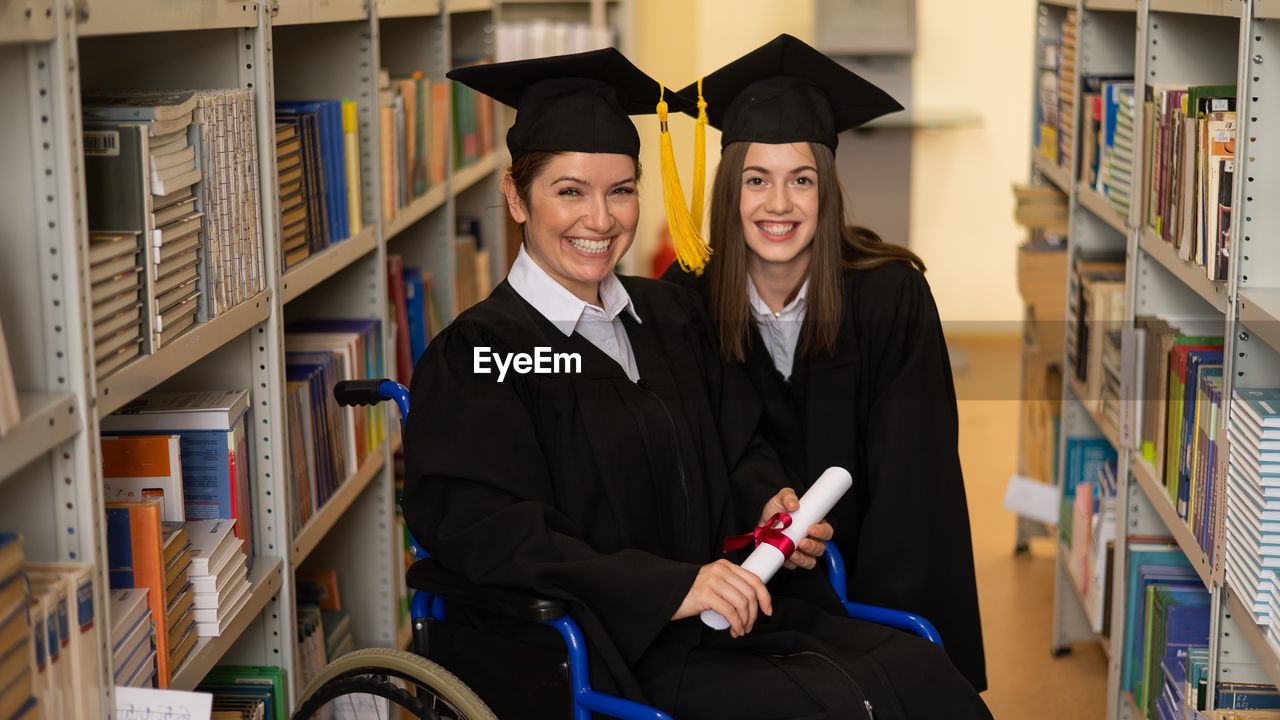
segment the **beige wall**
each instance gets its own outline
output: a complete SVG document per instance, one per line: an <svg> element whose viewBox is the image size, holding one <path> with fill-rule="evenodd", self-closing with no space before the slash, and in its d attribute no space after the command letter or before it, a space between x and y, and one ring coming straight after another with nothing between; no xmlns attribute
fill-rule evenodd
<svg viewBox="0 0 1280 720"><path fill-rule="evenodd" d="M1013 330L1005 321L1021 320L1022 308L1015 281L1015 248L1025 235L1013 221L1012 182L1027 182L1030 158L1032 43L1035 3L1006 0L917 0L917 51L915 57L913 103L915 108L960 108L981 114L981 126L965 129L915 131L911 177L910 247L921 255L929 269L927 275L944 320L952 330L997 328Z"/></svg>
<svg viewBox="0 0 1280 720"><path fill-rule="evenodd" d="M957 108L981 115L980 125L971 128L915 131L912 169L910 247L923 257L942 316L952 330L999 328L1013 330L1006 322L1020 320L1022 313L1015 282L1014 249L1024 235L1013 222L1011 182L1024 182L1028 176L1032 38L1034 3L1009 0L917 0L918 44L914 63L914 108ZM785 31L807 41L813 37L814 0L635 0L634 61L659 79L679 87ZM644 168L642 219L630 272L646 271L663 218L656 120L641 118ZM692 170L692 120L682 117L672 122L673 140L686 191ZM718 132L708 132L708 179L718 156Z"/></svg>

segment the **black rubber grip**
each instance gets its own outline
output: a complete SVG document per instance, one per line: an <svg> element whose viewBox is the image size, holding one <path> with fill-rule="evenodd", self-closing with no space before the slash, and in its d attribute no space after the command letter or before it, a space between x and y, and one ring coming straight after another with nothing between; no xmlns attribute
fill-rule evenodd
<svg viewBox="0 0 1280 720"><path fill-rule="evenodd" d="M357 405L376 405L384 399L379 391L379 386L386 379L360 379L354 380L340 381L336 383L333 390L335 399L340 406Z"/></svg>

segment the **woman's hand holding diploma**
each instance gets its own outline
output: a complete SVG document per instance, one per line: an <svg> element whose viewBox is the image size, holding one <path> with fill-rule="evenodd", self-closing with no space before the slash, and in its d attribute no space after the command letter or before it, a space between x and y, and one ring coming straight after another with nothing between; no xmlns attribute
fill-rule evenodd
<svg viewBox="0 0 1280 720"><path fill-rule="evenodd" d="M767 616L772 614L771 597L762 580L751 572L724 559L720 559L701 567L695 580L680 607L672 617L672 621L694 616L704 611L715 611L726 620L731 636L737 637L750 633L761 609Z"/></svg>
<svg viewBox="0 0 1280 720"><path fill-rule="evenodd" d="M822 520L844 493L851 487L852 478L844 468L830 467L818 478L796 505L795 511L768 515L764 524L751 534L726 539L726 551L755 542L755 549L740 568L749 571L765 583L788 561L816 563L816 557L822 553L804 552L801 544L817 542L815 538L808 537L808 532L815 529L823 534L831 529ZM733 628L734 622L709 605L700 615L704 623L714 629ZM784 489L766 505L776 501L784 507L788 504L788 493ZM688 595L681 608L690 601ZM695 579L694 588L699 584Z"/></svg>
<svg viewBox="0 0 1280 720"><path fill-rule="evenodd" d="M816 567L817 559L821 557L825 551L825 542L833 537L833 527L824 520L807 527L807 536L796 543L796 549L784 562L783 566L788 569L802 568L809 569ZM784 488L766 503L757 524L762 526L778 513L796 513L800 506L800 500L792 488Z"/></svg>

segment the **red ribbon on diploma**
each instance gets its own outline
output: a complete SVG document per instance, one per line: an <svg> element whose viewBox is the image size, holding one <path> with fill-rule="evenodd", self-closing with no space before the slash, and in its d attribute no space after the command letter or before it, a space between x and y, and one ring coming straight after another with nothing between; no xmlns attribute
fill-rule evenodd
<svg viewBox="0 0 1280 720"><path fill-rule="evenodd" d="M750 533L726 537L724 544L724 552L727 553L751 544L753 548L765 543L773 546L783 553L784 558L789 558L795 549L795 543L782 532L792 524L792 518L789 513L779 512L770 517L762 526L756 528ZM775 528L774 524L781 522L781 527Z"/></svg>

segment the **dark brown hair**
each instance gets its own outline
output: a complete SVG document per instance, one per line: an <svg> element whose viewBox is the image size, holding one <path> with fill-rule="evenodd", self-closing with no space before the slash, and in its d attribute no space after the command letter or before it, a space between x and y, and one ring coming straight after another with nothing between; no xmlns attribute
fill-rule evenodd
<svg viewBox="0 0 1280 720"><path fill-rule="evenodd" d="M926 269L919 257L904 247L886 243L872 230L846 224L843 192L838 179L833 152L822 143L808 143L816 160L819 212L808 269L807 310L797 351L803 357L833 351L842 319L843 299L843 273L846 269L865 270L895 261L907 262L922 272ZM741 175L750 142L735 142L725 148L712 185L710 212L710 243L714 252L707 269L710 288L709 308L723 355L731 360L744 361L752 322L746 285L748 253L740 216Z"/></svg>

